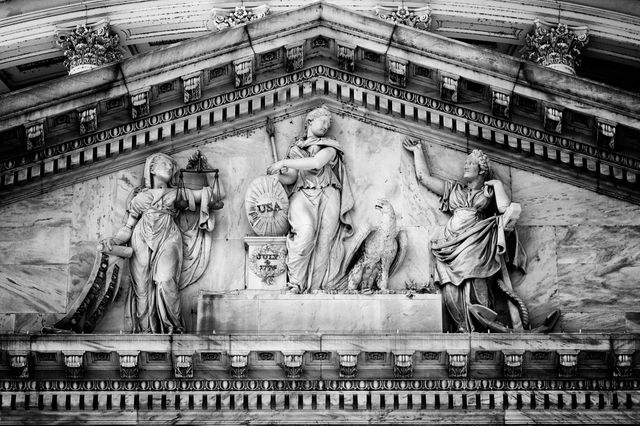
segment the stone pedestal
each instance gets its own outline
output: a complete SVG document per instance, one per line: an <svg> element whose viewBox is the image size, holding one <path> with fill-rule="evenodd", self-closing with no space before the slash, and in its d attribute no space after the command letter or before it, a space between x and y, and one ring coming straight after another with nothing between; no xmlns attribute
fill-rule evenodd
<svg viewBox="0 0 640 426"><path fill-rule="evenodd" d="M281 333L306 332L356 333L401 332L442 332L442 303L440 294L418 294L410 298L403 294L383 294L369 295L347 294L284 294L260 291L245 291L240 293L226 294L203 292L199 295L197 313L197 333L216 333L277 332Z"/></svg>
<svg viewBox="0 0 640 426"><path fill-rule="evenodd" d="M286 237L272 237L253 236L244 238L245 246L245 284L247 289L252 290L273 290L280 291L286 288Z"/></svg>

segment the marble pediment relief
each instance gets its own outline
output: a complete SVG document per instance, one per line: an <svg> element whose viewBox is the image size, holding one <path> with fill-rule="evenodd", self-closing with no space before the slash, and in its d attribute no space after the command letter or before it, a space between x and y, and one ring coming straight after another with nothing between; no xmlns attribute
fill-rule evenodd
<svg viewBox="0 0 640 426"><path fill-rule="evenodd" d="M504 184L513 201L522 204L522 213L518 223L519 236L530 260L526 275L515 273L512 285L529 309L529 321L535 327L542 324L551 310L561 308L564 314L559 326L572 331L590 326L621 330L633 308L633 298L624 290L636 261L613 249L612 239L623 241L627 247L637 246L635 206L523 170L492 155L494 173ZM5 221L3 251L6 255L2 283L14 295L1 310L14 317L13 324L23 330L53 324L68 313L90 274L97 240L115 233L121 226L129 195L143 180L143 164L135 164L2 208ZM419 184L411 156L402 145L405 137L420 137L434 175L443 179L461 179L466 150L438 137L439 131L406 132L395 126L392 120L382 121L347 110L337 102L325 98L325 104L332 112L333 122L328 135L342 142L353 189L356 232L364 231L377 220L376 200L387 199L394 208L399 229L406 233L406 256L400 268L389 278L388 287L392 294L406 300L407 282L426 287L431 281L434 267L428 243L447 222L448 216L440 211L438 197ZM248 301L237 294L247 287L245 237L254 234L245 213L245 192L254 179L265 174L273 159L264 121L223 136L203 140L197 147L219 171L225 190L224 208L216 212L209 261L200 279L180 292L181 308L188 331L211 332L211 327L220 330L232 323L197 317L200 307L215 306L214 312L226 312L232 317L246 314L246 310L234 311L215 298L198 300L200 293L227 294L239 308ZM283 155L292 141L301 134L304 116L318 104L301 102L298 109L283 109L274 115L276 151ZM124 279L119 295L94 332L110 332L130 329L125 296L131 283ZM579 270L593 260L585 285L610 302L601 306L593 303L576 289ZM179 165L186 165L193 152L193 147L179 147L185 149L170 151ZM52 296L40 297L43 276L50 276ZM45 228L35 228L19 236L14 230L30 223L42 223ZM286 306L287 302L272 294L266 298L277 306ZM597 283L603 279L611 280L612 289L605 291ZM256 326L263 327L272 320L258 316ZM571 250L572 246L584 247L593 246L590 252ZM614 235L606 236L611 224L619 225ZM621 300L626 300L620 310L613 312L610 307L619 305ZM27 249L21 256L12 250L19 246ZM54 257L48 254L53 243L58 248ZM600 323L587 324L596 315ZM265 289L259 282L256 289Z"/></svg>

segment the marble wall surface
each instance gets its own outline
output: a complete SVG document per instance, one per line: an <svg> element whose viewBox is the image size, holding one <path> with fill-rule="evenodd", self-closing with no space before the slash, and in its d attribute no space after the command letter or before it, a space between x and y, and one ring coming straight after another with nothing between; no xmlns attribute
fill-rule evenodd
<svg viewBox="0 0 640 426"><path fill-rule="evenodd" d="M514 277L514 286L530 308L533 324L538 325L554 307L563 311L558 331L640 331L640 301L633 288L640 273L640 217L637 206L493 162L496 174L506 185L514 200L523 206L518 231L529 258L527 274ZM0 332L38 332L44 324L51 325L64 314L86 281L92 266L98 239L114 234L125 217L125 202L131 190L141 183L143 165L131 168L33 198L0 209ZM399 223L408 232L409 248L404 265L390 280L390 289L403 290L408 279L423 283L431 278L429 239L448 218L438 210L438 197L417 183L411 157L402 147L403 135L351 118L334 115L334 122L329 134L342 142L356 202L354 215L359 231L364 230L377 214L372 205L377 198L388 198L395 208ZM225 139L199 147L214 167L218 167L226 196L224 209L217 211L212 256L204 277L181 293L183 312L191 330L195 329L197 297L200 291L233 292L244 288L243 275L245 259L243 237L253 234L244 213L244 194L250 182L265 171L272 158L265 131L259 130ZM444 178L460 178L465 154L436 143L426 143L425 148L434 174ZM114 332L127 329L125 300L128 284L125 279L122 291L97 331ZM293 138L301 133L302 117L298 116L276 122L278 151L282 157ZM193 150L187 150L174 157L183 165Z"/></svg>

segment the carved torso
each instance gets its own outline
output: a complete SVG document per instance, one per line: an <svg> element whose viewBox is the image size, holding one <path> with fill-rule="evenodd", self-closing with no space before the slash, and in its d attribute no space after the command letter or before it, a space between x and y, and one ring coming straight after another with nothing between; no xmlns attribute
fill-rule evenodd
<svg viewBox="0 0 640 426"><path fill-rule="evenodd" d="M342 186L333 169L339 160L337 154L334 159L319 169L305 170L299 170L297 180L295 184L294 190L305 189L319 189L329 186L333 186L340 190ZM331 147L341 152L342 151L337 141L327 138L312 139L298 140L294 146L292 146L289 152L289 158L303 158L315 156L322 148Z"/></svg>

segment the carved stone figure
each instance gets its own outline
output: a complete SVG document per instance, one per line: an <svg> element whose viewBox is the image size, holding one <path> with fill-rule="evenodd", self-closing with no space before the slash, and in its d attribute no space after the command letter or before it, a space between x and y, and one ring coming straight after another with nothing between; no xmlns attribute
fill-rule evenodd
<svg viewBox="0 0 640 426"><path fill-rule="evenodd" d="M440 210L453 214L439 236L431 242L431 250L435 259L434 281L441 286L446 308L455 326L455 331L466 332L472 331L476 328L470 317L470 308L477 305L491 308L492 288L490 279L502 268L502 256L505 252L504 234L499 214L505 213L512 202L500 180L490 179L491 172L488 158L481 150L475 150L468 156L463 168L463 182L443 180L431 175L420 142L406 138L403 144L405 148L413 153L417 177L420 183L433 192L441 196ZM517 242L510 258L512 264L523 269L526 263L526 255Z"/></svg>
<svg viewBox="0 0 640 426"><path fill-rule="evenodd" d="M303 137L296 140L290 147L286 158L272 164L266 171L270 174L277 174L281 183L285 185L292 185L289 203L289 219L291 230L287 239L289 282L290 291L299 293L321 290L331 290L340 278L344 276L344 264L345 253L343 241L352 234L349 213L353 206L353 199L344 168L343 157L343 150L339 142L325 136L331 124L331 114L327 108L321 107L311 111L306 117Z"/></svg>
<svg viewBox="0 0 640 426"><path fill-rule="evenodd" d="M125 224L114 237L103 240L105 251L110 252L115 246L130 243L134 253L129 262L132 281L130 296L130 306L134 332L171 333L180 333L185 331L180 305L180 290L198 279L204 271L210 254L211 240L210 233L214 226L214 217L208 213L213 194L208 185L199 190L175 187L174 178L178 170L175 161L168 155L157 153L147 158L144 170L144 185L133 192L127 207L128 216ZM197 211L194 218L188 211Z"/></svg>
<svg viewBox="0 0 640 426"><path fill-rule="evenodd" d="M348 291L372 292L376 288L381 291L388 291L388 277L395 272L402 262L406 254L407 240L406 231L398 231L394 209L387 199L376 200L375 207L380 213L380 220L366 235L360 250L354 257L355 262L348 275Z"/></svg>

